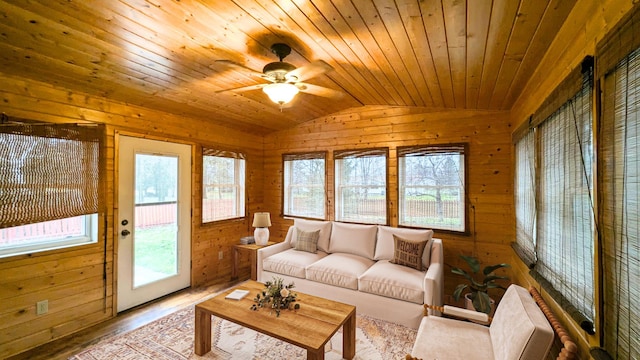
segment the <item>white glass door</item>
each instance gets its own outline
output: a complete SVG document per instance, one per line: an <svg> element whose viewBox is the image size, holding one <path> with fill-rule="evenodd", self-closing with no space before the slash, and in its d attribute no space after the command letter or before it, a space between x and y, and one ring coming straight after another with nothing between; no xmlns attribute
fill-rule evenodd
<svg viewBox="0 0 640 360"><path fill-rule="evenodd" d="M118 312L190 286L190 202L191 146L124 136L119 136L118 253Z"/></svg>

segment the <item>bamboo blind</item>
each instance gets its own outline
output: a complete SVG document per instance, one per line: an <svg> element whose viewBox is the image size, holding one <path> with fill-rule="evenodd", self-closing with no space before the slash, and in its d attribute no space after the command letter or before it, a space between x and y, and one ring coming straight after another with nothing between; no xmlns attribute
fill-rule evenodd
<svg viewBox="0 0 640 360"><path fill-rule="evenodd" d="M95 213L100 210L100 199L99 195L101 151L104 140L104 127L69 124L2 124L0 130L0 227L4 228Z"/></svg>

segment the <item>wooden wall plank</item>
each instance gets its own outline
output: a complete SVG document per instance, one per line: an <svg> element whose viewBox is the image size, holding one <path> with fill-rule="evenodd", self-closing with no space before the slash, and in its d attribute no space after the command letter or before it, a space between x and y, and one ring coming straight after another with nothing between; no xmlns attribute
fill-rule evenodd
<svg viewBox="0 0 640 360"><path fill-rule="evenodd" d="M118 134L134 135L161 140L170 140L198 146L203 145L243 151L247 156L247 179L248 217L238 221L201 225L198 217L193 219L192 230L192 285L228 281L231 273L231 246L251 231L249 219L251 214L262 207L262 182L257 180L263 178L263 137L219 125L216 121L188 118L147 108L141 108L59 88L54 85L31 81L8 75L0 77L0 97L4 106L2 110L9 116L52 122L92 122L106 124L106 213L100 217L106 216L108 227L104 229L100 220L102 234L106 231L107 258L104 257L105 239L101 234L98 244L17 256L0 259L0 296L3 306L0 310L0 359L23 351L105 320L115 315L114 287L116 267L114 261L117 243L114 239L116 224L114 218L118 205L114 202L116 178L115 160ZM199 187L194 186L192 192L192 206L198 216L201 201ZM39 316L35 315L36 301L49 300L49 313ZM192 171L192 178L197 179L201 170L196 157ZM223 252L223 259L218 261L218 250ZM105 264L108 278L103 280Z"/></svg>
<svg viewBox="0 0 640 360"><path fill-rule="evenodd" d="M264 181L271 185L264 192L264 206L272 215L271 237L277 241L283 238L292 221L276 214L282 214L281 204L282 182L282 153L327 150L330 155L327 160L328 178L328 219L333 219L333 150L375 147L389 147L389 214L392 226L397 226L397 172L396 147L401 146L423 144L443 144L462 141L469 143L469 198L474 209L468 211L470 234L466 235L437 232L435 236L444 239L445 264L456 263L459 254L476 254L484 263L495 259L493 254L506 254L514 235L510 134L512 129L508 122L509 113L497 111L452 110L442 111L426 110L418 113L412 108L365 108L342 112L335 116L324 117L297 126L289 130L277 132L265 137ZM450 284L456 281L447 265L445 272L445 283ZM452 288L447 287L448 295L452 292Z"/></svg>

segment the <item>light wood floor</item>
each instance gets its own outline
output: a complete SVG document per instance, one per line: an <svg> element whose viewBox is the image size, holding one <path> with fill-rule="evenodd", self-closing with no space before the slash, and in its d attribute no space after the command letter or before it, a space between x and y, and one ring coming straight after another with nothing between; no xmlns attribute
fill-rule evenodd
<svg viewBox="0 0 640 360"><path fill-rule="evenodd" d="M9 358L6 360L63 360L73 355L105 338L133 330L169 314L198 303L207 296L236 284L240 282L233 282L213 285L192 289L185 289L121 313L114 318L74 334L46 344Z"/></svg>

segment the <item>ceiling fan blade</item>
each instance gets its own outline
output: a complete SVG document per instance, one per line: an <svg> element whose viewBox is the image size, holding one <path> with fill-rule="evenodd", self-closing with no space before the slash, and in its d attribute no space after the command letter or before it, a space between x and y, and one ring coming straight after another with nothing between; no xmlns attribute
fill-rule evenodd
<svg viewBox="0 0 640 360"><path fill-rule="evenodd" d="M324 87L316 85L305 83L298 83L294 85L296 85L300 91L306 93L319 96L337 99L342 98L345 94L343 92Z"/></svg>
<svg viewBox="0 0 640 360"><path fill-rule="evenodd" d="M215 91L215 93L232 92L241 92L261 89L267 85L269 84L256 84L258 85L253 85L236 88L220 90Z"/></svg>
<svg viewBox="0 0 640 360"><path fill-rule="evenodd" d="M326 72L333 70L333 68L327 63L321 60L318 60L289 72L285 75L286 79L291 82L295 82L304 81L308 79L312 78Z"/></svg>
<svg viewBox="0 0 640 360"><path fill-rule="evenodd" d="M247 71L252 74L258 76L263 77L263 73L250 68L243 65L230 60L226 60L222 59L223 60L215 60L215 63L222 64L223 64L230 67L234 67L241 70Z"/></svg>

